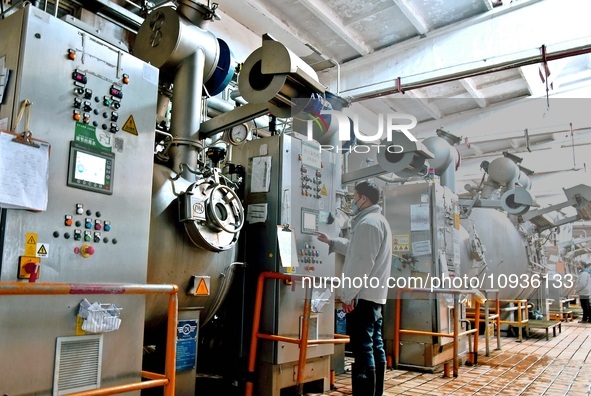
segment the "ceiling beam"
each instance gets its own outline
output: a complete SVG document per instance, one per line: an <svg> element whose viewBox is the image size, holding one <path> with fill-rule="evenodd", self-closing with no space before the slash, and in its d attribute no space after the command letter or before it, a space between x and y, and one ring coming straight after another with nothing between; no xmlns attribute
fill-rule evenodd
<svg viewBox="0 0 591 396"><path fill-rule="evenodd" d="M322 1L308 0L299 0L299 3L305 7L316 16L321 19L324 23L348 44L360 54L363 55L367 55L373 51L364 41L360 39L356 33L344 25L343 21L337 16L333 10Z"/></svg>
<svg viewBox="0 0 591 396"><path fill-rule="evenodd" d="M306 34L302 34L300 29L284 22L284 18L277 17L271 8L266 5L267 3L260 0L241 0L246 4L254 9L258 13L261 15L262 19L261 23L268 23L272 24L304 45L308 46L308 49L318 52L327 58L332 58L337 59L338 55L333 48L326 46L322 46L316 37L309 36ZM314 43L313 47L307 44L309 43ZM265 21L266 18L269 22Z"/></svg>
<svg viewBox="0 0 591 396"><path fill-rule="evenodd" d="M550 59L571 50L585 51L590 49L591 36L586 19L591 12L591 1L571 0L567 4L559 0L530 1L513 2L510 6L497 7L490 11L470 19L439 29L430 31L427 37L410 39L398 44L345 63L341 65L341 95L355 101L397 92L399 80L403 89L407 90L444 81L458 80L477 73L514 67L514 65L539 62L542 58L540 46L546 44ZM332 88L335 84L336 72L332 69L320 74L321 81Z"/></svg>
<svg viewBox="0 0 591 396"><path fill-rule="evenodd" d="M414 5L412 1L408 0L393 0L394 2L402 12L415 28L419 34L423 35L430 31L428 24L425 19Z"/></svg>
<svg viewBox="0 0 591 396"><path fill-rule="evenodd" d="M487 102L483 96L478 90L472 78L465 78L460 80L460 82L464 88L469 94L476 102L481 108L485 108L487 106Z"/></svg>
<svg viewBox="0 0 591 396"><path fill-rule="evenodd" d="M443 116L441 112L437 107L432 104L428 102L428 98L419 90L412 90L414 91L409 91L405 93L407 95L412 98L418 99L416 103L418 104L426 111L435 119L441 119Z"/></svg>
<svg viewBox="0 0 591 396"><path fill-rule="evenodd" d="M545 85L541 78L538 65L526 65L528 66L523 66L518 69L526 85L529 92L530 96L537 97L541 97L546 94Z"/></svg>

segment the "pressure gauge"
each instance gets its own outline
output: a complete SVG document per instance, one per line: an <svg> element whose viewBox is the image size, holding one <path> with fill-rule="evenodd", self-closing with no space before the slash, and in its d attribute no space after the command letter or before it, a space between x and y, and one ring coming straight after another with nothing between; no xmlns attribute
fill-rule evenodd
<svg viewBox="0 0 591 396"><path fill-rule="evenodd" d="M247 138L250 131L248 125L243 123L235 126L230 129L228 133L228 138L230 143L234 145L238 145L243 143Z"/></svg>

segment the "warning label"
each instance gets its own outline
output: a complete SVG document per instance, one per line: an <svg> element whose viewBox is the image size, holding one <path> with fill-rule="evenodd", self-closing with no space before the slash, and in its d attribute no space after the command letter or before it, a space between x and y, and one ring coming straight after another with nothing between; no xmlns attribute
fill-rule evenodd
<svg viewBox="0 0 591 396"><path fill-rule="evenodd" d="M138 136L138 133L134 119L132 115L129 116L129 117L122 128L122 130L132 134Z"/></svg>
<svg viewBox="0 0 591 396"><path fill-rule="evenodd" d="M46 257L48 256L49 246L48 244L39 243L38 245L37 243L37 248L36 257Z"/></svg>

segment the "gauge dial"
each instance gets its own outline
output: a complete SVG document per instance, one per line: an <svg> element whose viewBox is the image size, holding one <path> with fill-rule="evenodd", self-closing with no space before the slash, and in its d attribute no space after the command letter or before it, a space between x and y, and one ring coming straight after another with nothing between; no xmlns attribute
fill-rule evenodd
<svg viewBox="0 0 591 396"><path fill-rule="evenodd" d="M248 126L245 124L240 124L233 127L229 130L229 140L231 144L236 145L240 144L245 141L248 136L249 130Z"/></svg>

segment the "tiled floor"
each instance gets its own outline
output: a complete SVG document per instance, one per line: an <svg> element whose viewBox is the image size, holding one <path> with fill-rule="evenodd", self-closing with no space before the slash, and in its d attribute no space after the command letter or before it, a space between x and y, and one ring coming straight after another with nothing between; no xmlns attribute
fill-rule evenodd
<svg viewBox="0 0 591 396"><path fill-rule="evenodd" d="M531 396L546 395L550 396L561 395L584 396L591 395L591 324L569 323L562 323L562 333L546 341L543 330L532 330L529 338L520 343L513 337L502 337L502 351L493 350L497 341L491 342L491 355L488 359L485 355L483 335L479 344L478 366L460 366L458 378L443 378L441 374L430 374L398 370L387 370L384 395L452 395L456 396L479 395L524 395ZM351 395L351 384L350 371L336 377L336 389L325 394L333 396Z"/></svg>

